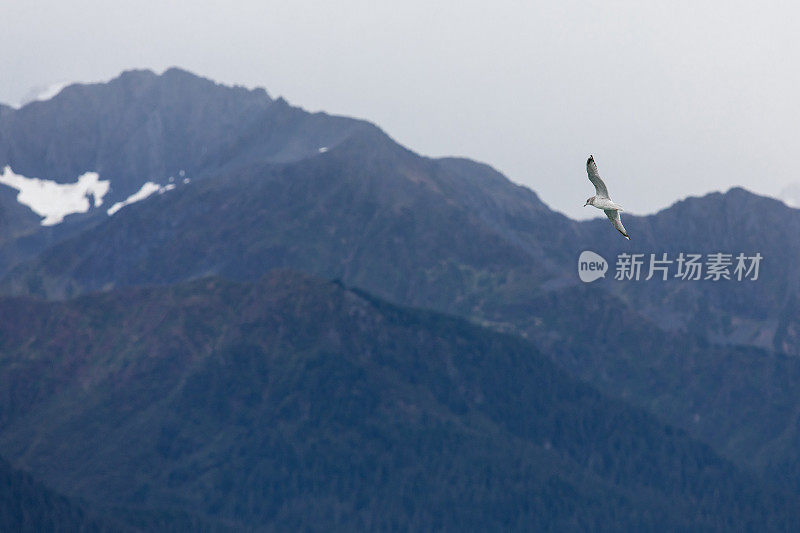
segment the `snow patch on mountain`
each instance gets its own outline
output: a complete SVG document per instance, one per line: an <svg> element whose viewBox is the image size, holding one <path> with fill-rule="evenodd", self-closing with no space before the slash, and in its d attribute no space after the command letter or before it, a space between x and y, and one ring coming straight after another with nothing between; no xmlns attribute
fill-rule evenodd
<svg viewBox="0 0 800 533"><path fill-rule="evenodd" d="M110 181L100 180L97 172L87 172L78 177L77 182L62 184L51 180L36 178L31 178L15 173L7 164L0 175L0 183L18 190L17 201L44 218L41 222L41 226L51 226L61 223L65 216L76 213L85 213L92 207L98 207L102 205L104 197L110 189Z"/></svg>
<svg viewBox="0 0 800 533"><path fill-rule="evenodd" d="M108 209L107 214L111 216L121 209L126 206L143 200L155 193L162 194L175 188L175 184L171 183L165 186L162 186L156 183L148 181L142 185L142 187L123 201L115 203L112 207Z"/></svg>
<svg viewBox="0 0 800 533"><path fill-rule="evenodd" d="M51 99L63 90L69 83L64 82L60 82L45 86L35 87L29 90L20 100L20 101L16 107L20 108L29 103L36 101L46 101Z"/></svg>

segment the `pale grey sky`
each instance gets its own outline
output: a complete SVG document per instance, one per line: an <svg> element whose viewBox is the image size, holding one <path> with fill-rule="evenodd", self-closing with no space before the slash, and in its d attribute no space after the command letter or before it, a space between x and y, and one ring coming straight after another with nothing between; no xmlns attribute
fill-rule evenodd
<svg viewBox="0 0 800 533"><path fill-rule="evenodd" d="M580 207L593 192L584 172L585 158L592 152L615 200L632 213L651 213L681 198L740 185L757 192L776 195L788 183L799 182L795 160L800 151L798 88L800 84L800 45L795 24L800 10L793 2L642 2L418 1L221 1L207 2L139 0L135 2L16 0L0 4L3 40L0 49L0 101L17 102L30 88L58 82L108 80L125 69L179 66L224 83L259 86L304 108L370 119L407 147L426 155L462 155L486 162L537 192L548 205L577 218L596 214Z"/></svg>

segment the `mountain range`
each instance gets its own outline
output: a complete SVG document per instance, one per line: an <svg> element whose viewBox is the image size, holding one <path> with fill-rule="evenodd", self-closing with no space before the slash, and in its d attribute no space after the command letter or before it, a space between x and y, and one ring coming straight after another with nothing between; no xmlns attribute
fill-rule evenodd
<svg viewBox="0 0 800 533"><path fill-rule="evenodd" d="M70 85L50 100L0 110L0 167L62 187L91 172L109 186L102 199L50 226L12 188L0 184L0 272L4 390L0 453L65 495L82 498L106 513L154 512L223 527L309 527L326 523L343 528L500 528L531 524L558 529L614 523L637 528L658 524L719 529L790 523L800 488L797 381L800 376L800 314L797 306L799 245L789 237L800 227L800 211L739 188L682 201L655 215L625 217L633 242L622 241L605 220L575 221L549 209L536 195L487 166L464 158L422 158L365 121L307 112L263 91L221 86L176 68L161 74L133 70L106 84ZM621 254L676 258L682 253L763 255L758 280L614 280L613 271L593 284L579 282L576 260L583 249L601 254L613 268ZM128 200L150 182L157 191L110 214L107 207ZM575 187L590 187L578 162ZM414 486L433 497L427 504L414 497ZM495 512L479 502L508 506Z"/></svg>
<svg viewBox="0 0 800 533"><path fill-rule="evenodd" d="M3 398L1 448L21 465L104 512L145 509L150 514L198 513L194 520L222 527L305 529L325 524L334 529L598 529L611 522L622 528L725 528L765 525L785 530L798 516L794 496L771 490L687 435L622 402L609 399L562 371L528 342L432 312L401 308L339 284L288 271L275 271L255 283L234 283L212 278L166 288L131 288L78 298L65 303L7 299L0 308Z"/></svg>

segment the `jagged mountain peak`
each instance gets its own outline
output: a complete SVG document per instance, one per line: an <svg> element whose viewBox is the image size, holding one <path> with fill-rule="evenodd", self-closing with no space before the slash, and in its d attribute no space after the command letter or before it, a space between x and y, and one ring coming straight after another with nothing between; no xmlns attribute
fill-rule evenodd
<svg viewBox="0 0 800 533"><path fill-rule="evenodd" d="M33 103L18 110L7 108L0 109L0 171L19 178L5 180L0 190L0 212L30 209L24 216L9 217L6 222L14 227L7 234L34 234L40 223L92 221L107 215L108 206L127 204L145 188L173 188L172 182L201 179L207 175L258 163L287 162L317 155L323 150L335 146L366 123L341 117L309 113L291 106L284 100L273 101L264 89L225 86L178 68L172 68L159 75L149 70L128 70L106 83L70 84L51 99ZM108 186L101 201L84 201L78 182L88 172ZM78 207L65 213L77 213L81 216L51 216L38 207L69 201L62 195L75 193Z"/></svg>
<svg viewBox="0 0 800 533"><path fill-rule="evenodd" d="M699 196L691 196L676 202L670 206L658 212L658 214L685 209L693 209L722 208L731 209L755 207L760 207L785 210L787 206L783 205L783 202L772 197L757 193L740 186L735 186L723 192L718 191Z"/></svg>
<svg viewBox="0 0 800 533"><path fill-rule="evenodd" d="M155 90L187 91L187 89L227 91L243 95L248 93L272 101L264 88L247 89L238 85L232 86L217 82L178 67L171 67L159 74L150 69L132 69L124 71L110 80L102 82L90 82L60 83L52 87L59 87L58 91L46 91L47 98L37 98L30 101L38 107L58 96L63 92L65 96L88 98L97 98L97 92L111 92L121 90L127 91L122 97L141 97L142 91Z"/></svg>

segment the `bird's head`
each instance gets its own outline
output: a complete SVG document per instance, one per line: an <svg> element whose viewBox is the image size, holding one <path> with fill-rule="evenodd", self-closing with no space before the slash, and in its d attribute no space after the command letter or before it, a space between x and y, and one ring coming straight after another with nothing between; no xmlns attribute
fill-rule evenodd
<svg viewBox="0 0 800 533"><path fill-rule="evenodd" d="M587 199L586 202L583 207L585 207L588 205L593 205L593 201L595 200L595 196L594 196Z"/></svg>

